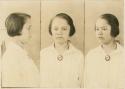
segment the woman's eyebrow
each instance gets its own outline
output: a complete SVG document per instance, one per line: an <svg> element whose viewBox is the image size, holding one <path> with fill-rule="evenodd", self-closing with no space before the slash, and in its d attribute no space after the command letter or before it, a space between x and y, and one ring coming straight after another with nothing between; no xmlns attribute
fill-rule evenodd
<svg viewBox="0 0 125 89"><path fill-rule="evenodd" d="M96 28L107 28L107 26L99 26L101 27L96 26Z"/></svg>
<svg viewBox="0 0 125 89"><path fill-rule="evenodd" d="M103 27L99 27L102 28L107 28L107 26L101 26Z"/></svg>
<svg viewBox="0 0 125 89"><path fill-rule="evenodd" d="M66 28L68 27L66 26L61 26Z"/></svg>

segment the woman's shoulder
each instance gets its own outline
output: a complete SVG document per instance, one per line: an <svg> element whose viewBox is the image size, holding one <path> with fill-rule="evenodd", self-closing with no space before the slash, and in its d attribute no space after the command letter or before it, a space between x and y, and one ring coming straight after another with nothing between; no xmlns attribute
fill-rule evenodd
<svg viewBox="0 0 125 89"><path fill-rule="evenodd" d="M9 54L13 55L17 56L15 55L20 55L21 56L25 54L27 55L27 54L26 50L15 43L14 42L10 42L10 43L6 45L6 47L5 54L6 52L9 56Z"/></svg>
<svg viewBox="0 0 125 89"><path fill-rule="evenodd" d="M87 55L91 55L98 54L99 53L100 55L101 49L99 45L98 47L96 47L92 49L89 51L88 51Z"/></svg>
<svg viewBox="0 0 125 89"><path fill-rule="evenodd" d="M53 46L51 45L45 48L41 49L40 54L47 53L51 52L53 50Z"/></svg>
<svg viewBox="0 0 125 89"><path fill-rule="evenodd" d="M125 49L121 44L117 43L117 49L122 52L124 52L125 50Z"/></svg>
<svg viewBox="0 0 125 89"><path fill-rule="evenodd" d="M74 45L70 43L70 48L71 52L75 54L82 55L83 57L83 52L79 49L74 46Z"/></svg>

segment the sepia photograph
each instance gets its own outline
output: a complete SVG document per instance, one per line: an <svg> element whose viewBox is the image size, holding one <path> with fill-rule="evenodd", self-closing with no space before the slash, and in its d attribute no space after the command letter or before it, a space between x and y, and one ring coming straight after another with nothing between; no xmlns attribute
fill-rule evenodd
<svg viewBox="0 0 125 89"><path fill-rule="evenodd" d="M124 25L124 20L123 0L86 0L85 3L85 47L85 62L84 83L84 87L87 88L124 88L125 86L125 68L124 49Z"/></svg>
<svg viewBox="0 0 125 89"><path fill-rule="evenodd" d="M125 40L124 31L124 0L0 0L0 56L0 89L34 89L57 88L86 89L101 89L99 88L108 89L125 89L125 59L124 57L125 53L124 44Z"/></svg>
<svg viewBox="0 0 125 89"><path fill-rule="evenodd" d="M1 68L2 72L1 79L1 86L4 87L39 87L39 62L40 42L40 1L20 1L12 0L8 1L4 0L6 1L0 1L0 11L2 11L2 13L0 15L1 20L0 23L0 32L2 40L1 45Z"/></svg>
<svg viewBox="0 0 125 89"><path fill-rule="evenodd" d="M83 87L83 83L84 79L83 80L84 60L84 55L83 57L84 49L84 4L81 0L77 1L71 0L70 1L64 0L65 1L56 0L52 1L46 0L42 2L42 7L41 11L42 15L41 20L41 42L40 61L40 87L45 88L52 88L50 87L57 88L78 88Z"/></svg>

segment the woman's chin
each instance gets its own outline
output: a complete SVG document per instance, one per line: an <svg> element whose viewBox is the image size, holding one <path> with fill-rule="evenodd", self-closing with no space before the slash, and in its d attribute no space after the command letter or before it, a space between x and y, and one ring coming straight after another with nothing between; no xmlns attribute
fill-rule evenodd
<svg viewBox="0 0 125 89"><path fill-rule="evenodd" d="M97 41L100 43L98 44L105 44L105 42L101 40Z"/></svg>
<svg viewBox="0 0 125 89"><path fill-rule="evenodd" d="M67 43L64 41L59 40L55 42L59 44L61 45Z"/></svg>

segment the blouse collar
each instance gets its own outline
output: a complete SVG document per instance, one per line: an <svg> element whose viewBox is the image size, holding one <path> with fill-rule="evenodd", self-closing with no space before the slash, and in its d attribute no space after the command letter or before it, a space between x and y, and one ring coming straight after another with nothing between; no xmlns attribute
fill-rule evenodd
<svg viewBox="0 0 125 89"><path fill-rule="evenodd" d="M121 50L123 50L123 47L118 43L116 43L116 49L110 53L108 54L110 55L120 51ZM107 55L102 47L102 45L100 45L99 48L105 55Z"/></svg>

